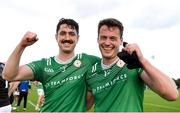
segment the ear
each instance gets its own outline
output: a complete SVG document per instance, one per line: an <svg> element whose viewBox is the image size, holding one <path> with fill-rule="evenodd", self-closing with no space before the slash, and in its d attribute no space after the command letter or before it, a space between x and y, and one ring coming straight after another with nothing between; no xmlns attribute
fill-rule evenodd
<svg viewBox="0 0 180 113"><path fill-rule="evenodd" d="M97 42L99 45L99 37L97 37Z"/></svg>
<svg viewBox="0 0 180 113"><path fill-rule="evenodd" d="M123 45L123 37L120 38L121 42L120 45Z"/></svg>
<svg viewBox="0 0 180 113"><path fill-rule="evenodd" d="M55 36L57 43L58 41L58 34L56 32Z"/></svg>
<svg viewBox="0 0 180 113"><path fill-rule="evenodd" d="M79 39L80 36L78 34L76 43L78 43Z"/></svg>
<svg viewBox="0 0 180 113"><path fill-rule="evenodd" d="M77 37L77 41L79 41L79 36L80 38L79 34Z"/></svg>

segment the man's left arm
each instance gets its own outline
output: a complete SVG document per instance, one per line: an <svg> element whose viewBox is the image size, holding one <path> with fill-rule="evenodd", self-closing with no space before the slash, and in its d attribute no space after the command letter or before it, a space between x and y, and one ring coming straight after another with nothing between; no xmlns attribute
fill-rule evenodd
<svg viewBox="0 0 180 113"><path fill-rule="evenodd" d="M143 63L141 62L142 66L143 64L144 71L142 72L141 77L146 84L154 91L162 97L167 100L172 101L173 101L177 99L179 94L178 93L177 87L174 81L164 73L162 72L151 64L149 61L145 60L144 59Z"/></svg>
<svg viewBox="0 0 180 113"><path fill-rule="evenodd" d="M172 101L177 99L179 95L177 88L177 87L174 81L164 73L151 64L143 55L138 45L136 44L127 44L123 49L129 53L130 54L132 54L134 51L137 55L138 59L142 66L144 70L141 74L141 77L144 82L154 91L162 97L166 99L167 100Z"/></svg>
<svg viewBox="0 0 180 113"><path fill-rule="evenodd" d="M90 110L92 107L94 103L94 97L92 93L93 92L87 91L86 98L86 111Z"/></svg>

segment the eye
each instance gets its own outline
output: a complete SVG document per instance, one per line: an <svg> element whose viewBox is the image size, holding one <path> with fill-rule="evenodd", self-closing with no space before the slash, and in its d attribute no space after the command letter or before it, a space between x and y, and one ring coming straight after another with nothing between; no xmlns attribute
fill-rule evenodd
<svg viewBox="0 0 180 113"><path fill-rule="evenodd" d="M66 35L66 32L65 31L62 31L58 34L62 36Z"/></svg>
<svg viewBox="0 0 180 113"><path fill-rule="evenodd" d="M116 41L118 37L113 36L109 38L113 41Z"/></svg>
<svg viewBox="0 0 180 113"><path fill-rule="evenodd" d="M100 40L106 40L108 38L105 36L100 36Z"/></svg>
<svg viewBox="0 0 180 113"><path fill-rule="evenodd" d="M70 37L71 36L75 36L76 35L75 32L69 32Z"/></svg>

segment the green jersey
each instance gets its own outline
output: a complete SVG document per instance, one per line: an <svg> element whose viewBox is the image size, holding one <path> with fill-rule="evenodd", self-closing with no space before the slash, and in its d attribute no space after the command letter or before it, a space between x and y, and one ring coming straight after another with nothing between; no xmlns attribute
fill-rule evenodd
<svg viewBox="0 0 180 113"><path fill-rule="evenodd" d="M87 73L87 71L93 64L98 58L96 57L85 54L78 54L68 63L65 64L59 63L56 57L51 57L47 59L43 59L38 61L35 61L27 65L32 69L34 76L34 78L42 83L45 95L45 102L41 110L41 112L82 112L86 111L86 102L85 104L86 88L85 77Z"/></svg>
<svg viewBox="0 0 180 113"><path fill-rule="evenodd" d="M119 60L119 61L113 64L112 65L112 66L107 69L103 69L101 65L101 62L98 62L93 66L91 71L87 78L88 86L88 90L92 91L94 98L95 105L94 108L95 112L142 112L143 110L144 87L144 83L141 79L139 75L142 73L142 69L131 69L133 70L128 69L126 63L125 66L123 61Z"/></svg>

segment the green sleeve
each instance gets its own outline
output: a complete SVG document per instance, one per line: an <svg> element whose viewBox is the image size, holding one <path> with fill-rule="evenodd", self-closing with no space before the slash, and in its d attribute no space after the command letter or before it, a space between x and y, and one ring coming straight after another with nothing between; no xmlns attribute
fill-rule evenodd
<svg viewBox="0 0 180 113"><path fill-rule="evenodd" d="M100 58L96 56L92 55L90 55L83 53L86 57L89 62L89 68L87 72L86 73L86 77L85 75L86 79L86 84L88 92L89 90L90 92L91 88L88 83L89 78L92 74L91 70L92 72L92 67L98 62L100 61Z"/></svg>
<svg viewBox="0 0 180 113"><path fill-rule="evenodd" d="M41 78L42 74L42 70L43 66L42 68L43 64L42 66L42 60L37 60L39 61L34 61L28 64L25 64L32 69L35 81L36 80L41 81L41 80L42 76Z"/></svg>
<svg viewBox="0 0 180 113"><path fill-rule="evenodd" d="M86 77L85 81L86 79L86 83L87 91L91 91L92 89L89 84L90 75L92 75L91 71L92 67L90 68L89 69L86 74L85 79Z"/></svg>
<svg viewBox="0 0 180 113"><path fill-rule="evenodd" d="M87 55L89 62L90 60L91 65L93 65L99 61L100 61L100 58L96 56L92 55Z"/></svg>

